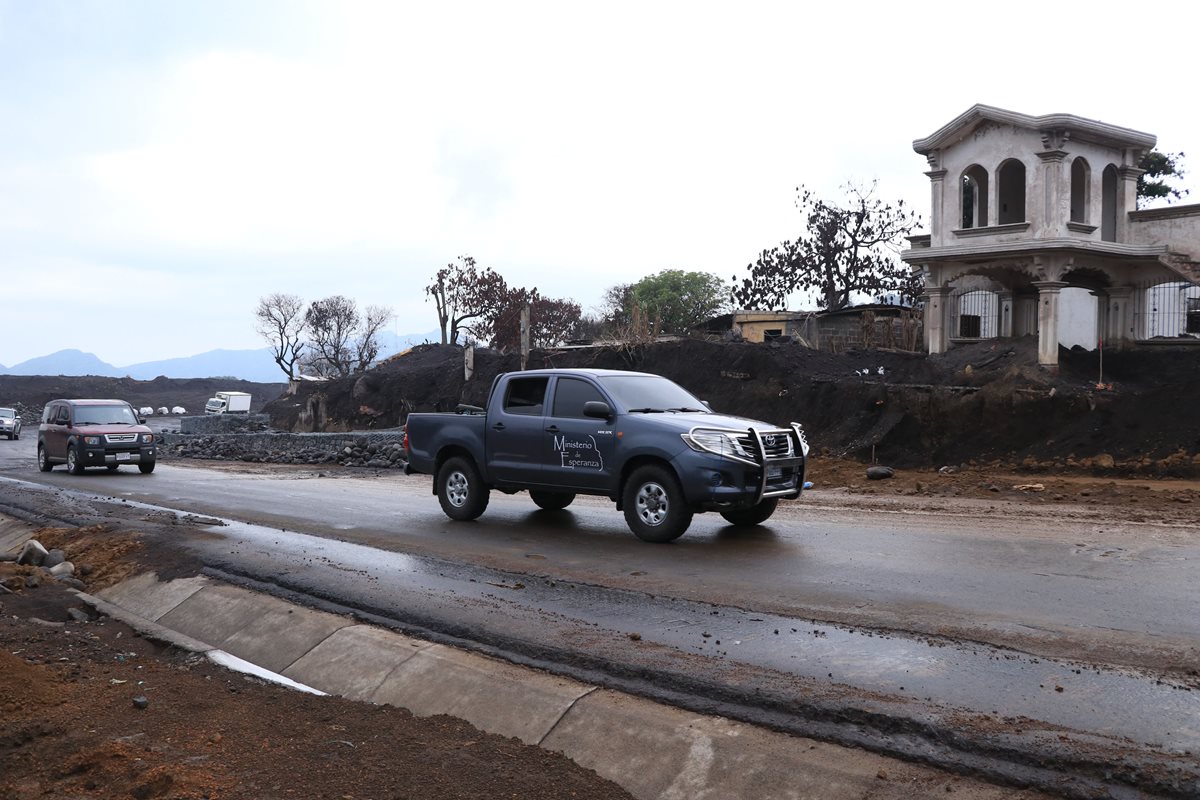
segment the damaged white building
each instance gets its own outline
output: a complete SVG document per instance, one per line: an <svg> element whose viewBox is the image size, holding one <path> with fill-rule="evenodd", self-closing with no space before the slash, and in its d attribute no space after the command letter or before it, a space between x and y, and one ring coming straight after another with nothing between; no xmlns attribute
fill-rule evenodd
<svg viewBox="0 0 1200 800"><path fill-rule="evenodd" d="M1136 210L1140 158L1157 143L1154 135L1069 114L1032 116L978 104L924 139L915 140L912 147L928 159L932 199L929 235L914 236L903 260L926 273L925 338L929 354L943 354L954 342L1037 334L1039 364L1057 366L1059 345L1116 348L1147 342L1200 343L1200 204Z"/></svg>

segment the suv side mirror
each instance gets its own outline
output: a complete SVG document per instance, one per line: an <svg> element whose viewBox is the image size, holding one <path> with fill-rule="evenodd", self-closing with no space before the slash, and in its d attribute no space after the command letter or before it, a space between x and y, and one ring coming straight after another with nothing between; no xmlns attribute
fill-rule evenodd
<svg viewBox="0 0 1200 800"><path fill-rule="evenodd" d="M592 418L607 419L612 416L612 411L608 403L601 401L586 401L583 407L583 412L586 417Z"/></svg>

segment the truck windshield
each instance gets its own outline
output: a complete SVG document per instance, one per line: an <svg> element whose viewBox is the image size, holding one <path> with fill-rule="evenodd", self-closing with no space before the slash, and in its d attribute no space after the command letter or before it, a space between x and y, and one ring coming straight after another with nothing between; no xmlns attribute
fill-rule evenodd
<svg viewBox="0 0 1200 800"><path fill-rule="evenodd" d="M137 420L130 407L126 406L78 406L75 411L76 425L124 424L137 425Z"/></svg>
<svg viewBox="0 0 1200 800"><path fill-rule="evenodd" d="M4 408L0 408L0 418L9 418L7 419L15 418L15 412L11 409Z"/></svg>
<svg viewBox="0 0 1200 800"><path fill-rule="evenodd" d="M600 381L617 403L629 412L707 411L702 402L689 392L673 382L660 376L646 375L603 376Z"/></svg>

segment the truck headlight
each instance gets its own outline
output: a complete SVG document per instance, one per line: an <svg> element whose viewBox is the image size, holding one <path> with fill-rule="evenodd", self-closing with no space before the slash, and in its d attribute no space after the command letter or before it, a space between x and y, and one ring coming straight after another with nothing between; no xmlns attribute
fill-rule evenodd
<svg viewBox="0 0 1200 800"><path fill-rule="evenodd" d="M681 434L682 439L693 450L746 461L748 455L734 436L717 431L707 430L696 430L687 434Z"/></svg>

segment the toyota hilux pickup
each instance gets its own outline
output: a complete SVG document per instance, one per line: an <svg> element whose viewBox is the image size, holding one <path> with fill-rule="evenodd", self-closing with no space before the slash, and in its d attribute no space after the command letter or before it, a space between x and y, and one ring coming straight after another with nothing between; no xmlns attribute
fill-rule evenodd
<svg viewBox="0 0 1200 800"><path fill-rule="evenodd" d="M89 399L61 399L51 401L44 409L38 435L38 463L41 471L48 472L57 464L64 463L71 474L82 474L87 467L105 467L110 471L116 471L123 465L136 465L142 473L152 473L156 463L155 435L135 413L129 403L119 400Z"/></svg>
<svg viewBox="0 0 1200 800"><path fill-rule="evenodd" d="M491 489L509 494L527 490L535 505L547 510L563 510L580 494L606 496L615 502L633 533L646 542L670 542L685 533L695 513L717 510L732 525L756 525L770 518L780 500L798 498L803 489L808 444L802 427L794 422L785 427L713 412L703 401L665 377L644 373L596 369L553 369L505 373L494 379L485 408L462 406L455 412L409 414L405 427L406 472L433 475L433 489L445 514L455 520L473 520L485 512Z"/></svg>

